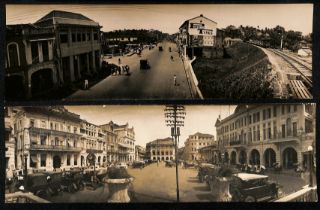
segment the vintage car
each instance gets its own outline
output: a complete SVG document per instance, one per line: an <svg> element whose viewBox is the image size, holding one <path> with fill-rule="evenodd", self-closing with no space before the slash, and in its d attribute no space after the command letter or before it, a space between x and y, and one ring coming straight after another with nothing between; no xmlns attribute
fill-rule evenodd
<svg viewBox="0 0 320 210"><path fill-rule="evenodd" d="M175 165L175 162L168 160L165 162L165 167L175 167L176 163Z"/></svg>
<svg viewBox="0 0 320 210"><path fill-rule="evenodd" d="M124 162L119 162L121 163L117 163L115 166L118 168L123 168L127 169L128 167L128 165Z"/></svg>
<svg viewBox="0 0 320 210"><path fill-rule="evenodd" d="M278 197L278 193L279 187L276 183L268 181L268 176L263 175L244 173L233 174L232 180L230 184L230 192L233 201L242 202L248 202L267 201Z"/></svg>
<svg viewBox="0 0 320 210"><path fill-rule="evenodd" d="M151 67L147 59L144 59L140 60L140 69L150 69Z"/></svg>
<svg viewBox="0 0 320 210"><path fill-rule="evenodd" d="M43 173L36 173L34 174L30 174L27 176L26 183L23 187L25 191L31 192L36 195L40 197L41 197L53 194L52 193L53 189L50 190L51 186L50 181L51 183L51 179L50 175Z"/></svg>
<svg viewBox="0 0 320 210"><path fill-rule="evenodd" d="M132 165L132 168L144 168L145 166L145 162L143 161L134 161Z"/></svg>
<svg viewBox="0 0 320 210"><path fill-rule="evenodd" d="M216 169L216 166L212 165L214 164L205 163L201 163L199 166L198 171L198 176L199 180L201 183L205 181L207 176L212 175L214 170Z"/></svg>

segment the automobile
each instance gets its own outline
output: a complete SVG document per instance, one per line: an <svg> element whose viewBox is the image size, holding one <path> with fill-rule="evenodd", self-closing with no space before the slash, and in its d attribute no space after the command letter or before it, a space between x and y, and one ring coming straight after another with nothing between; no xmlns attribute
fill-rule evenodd
<svg viewBox="0 0 320 210"><path fill-rule="evenodd" d="M115 165L117 166L115 167L119 168L123 168L127 169L128 167L128 165L126 163L122 162L119 163Z"/></svg>
<svg viewBox="0 0 320 210"><path fill-rule="evenodd" d="M198 174L199 182L201 182L201 183L205 181L207 176L212 175L213 175L213 173L216 168L216 166L212 164L206 163L201 163L199 166L198 170Z"/></svg>
<svg viewBox="0 0 320 210"><path fill-rule="evenodd" d="M150 69L151 68L150 64L147 59L141 59L140 62L140 69Z"/></svg>
<svg viewBox="0 0 320 210"><path fill-rule="evenodd" d="M161 46L159 46L159 51L163 51L163 47Z"/></svg>
<svg viewBox="0 0 320 210"><path fill-rule="evenodd" d="M168 167L175 167L176 163L175 165L175 162L169 160L165 162L165 166Z"/></svg>
<svg viewBox="0 0 320 210"><path fill-rule="evenodd" d="M280 186L275 183L268 180L268 176L264 175L245 173L238 173L233 175L230 184L230 193L232 197L232 201L241 202L248 202L267 201L278 197L279 189Z"/></svg>
<svg viewBox="0 0 320 210"><path fill-rule="evenodd" d="M30 192L40 197L47 196L52 194L52 192L50 189L50 185L51 177L48 175L44 173L37 173L33 174L30 174L27 176L26 183L23 187L22 190Z"/></svg>
<svg viewBox="0 0 320 210"><path fill-rule="evenodd" d="M145 162L143 161L134 161L132 164L132 168L144 168L145 166Z"/></svg>

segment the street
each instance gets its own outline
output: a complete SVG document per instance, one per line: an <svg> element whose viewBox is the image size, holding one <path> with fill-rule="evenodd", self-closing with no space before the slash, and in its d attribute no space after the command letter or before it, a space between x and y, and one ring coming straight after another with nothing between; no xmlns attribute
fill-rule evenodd
<svg viewBox="0 0 320 210"><path fill-rule="evenodd" d="M186 99L191 98L190 88L189 88L185 70L177 49L176 45L173 43L165 41L157 45L163 47L163 51L159 51L158 46L150 50L146 48L142 51L141 58L136 54L129 56L118 56L111 59L105 59L106 62L111 63L118 64L118 60L120 57L122 65L129 65L131 74L130 76L120 75L112 75L99 82L88 90L79 90L64 100L95 99L175 99ZM140 70L140 59L148 59L151 69L147 70ZM178 85L174 86L174 75L176 75ZM173 61L169 58L173 55ZM168 51L171 46L172 52Z"/></svg>
<svg viewBox="0 0 320 210"><path fill-rule="evenodd" d="M129 174L133 176L134 180L129 189L129 194L132 202L176 202L176 180L175 167L170 168L165 166L165 163L160 162L158 166L156 163L149 165L142 169L137 169L129 168L128 170ZM192 168L188 169L183 169L179 166L179 172L180 202L214 202L215 199L206 183L200 183L197 176L198 171ZM90 190L86 189L72 194L64 191L61 195L45 198L52 202L63 203L61 202L74 203L106 203L109 195L108 187L106 184L94 190ZM287 195L301 189L306 183L304 180L297 176L290 174L280 174L268 173L269 179L270 181L274 181L282 186L281 191L283 192L281 196Z"/></svg>

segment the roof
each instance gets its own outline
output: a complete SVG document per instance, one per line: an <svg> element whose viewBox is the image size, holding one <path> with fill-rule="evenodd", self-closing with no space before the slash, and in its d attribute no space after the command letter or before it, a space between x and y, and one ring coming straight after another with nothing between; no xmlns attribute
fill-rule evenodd
<svg viewBox="0 0 320 210"><path fill-rule="evenodd" d="M42 17L42 18L35 22L35 24L41 24L45 22L49 24L49 25L60 24L79 25L95 26L99 26L99 24L98 23L79 13L67 12L68 11L53 10L46 15Z"/></svg>
<svg viewBox="0 0 320 210"><path fill-rule="evenodd" d="M198 132L193 135L191 136L195 136L206 137L210 137L208 138L214 137L214 135L208 134Z"/></svg>
<svg viewBox="0 0 320 210"><path fill-rule="evenodd" d="M239 174L235 174L234 176L239 177L241 180L246 181L257 179L264 179L269 177L265 175L252 174L246 173L237 173Z"/></svg>
<svg viewBox="0 0 320 210"><path fill-rule="evenodd" d="M200 17L208 20L212 22L217 24L218 23L206 17L201 14L200 15L193 18L187 20L183 22L183 24L178 28L180 28L184 25L188 23L189 23L189 21L193 20Z"/></svg>
<svg viewBox="0 0 320 210"><path fill-rule="evenodd" d="M159 144L163 145L165 144L170 145L174 144L173 139L170 137L166 137L168 138L161 139L157 139L146 144L152 145L156 145Z"/></svg>

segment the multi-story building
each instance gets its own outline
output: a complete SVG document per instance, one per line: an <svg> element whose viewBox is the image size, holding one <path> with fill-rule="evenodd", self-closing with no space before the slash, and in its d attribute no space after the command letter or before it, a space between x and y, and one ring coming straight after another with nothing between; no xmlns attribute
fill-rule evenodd
<svg viewBox="0 0 320 210"><path fill-rule="evenodd" d="M80 154L82 149L80 143L81 134L80 133L80 116L76 114L72 113L61 107L22 107L18 108L15 108L15 114L11 118L13 126L13 135L16 140L16 168L20 169L24 168L26 163L28 169L40 169L51 170L59 168L66 168L80 166Z"/></svg>
<svg viewBox="0 0 320 210"><path fill-rule="evenodd" d="M143 146L137 145L135 147L135 160L138 161L143 161L145 158L145 152L146 154L145 148L141 147Z"/></svg>
<svg viewBox="0 0 320 210"><path fill-rule="evenodd" d="M215 126L216 126L218 145L217 145L220 152L220 159L231 164L260 164L270 168L274 163L279 163L283 168L288 169L295 167L296 164L301 164L303 167L307 162L307 147L315 145L315 104L284 104L280 105L238 105L234 113L224 119L217 119Z"/></svg>
<svg viewBox="0 0 320 210"><path fill-rule="evenodd" d="M203 47L205 46L212 47L216 45L216 43L217 23L216 22L205 17L201 14L201 15L185 21L179 28L179 38L180 44L185 45L189 47Z"/></svg>
<svg viewBox="0 0 320 210"><path fill-rule="evenodd" d="M111 153L109 157L110 159L112 154L113 154L114 161L116 161L131 162L135 160L135 135L134 128L132 127L130 128L128 122L124 125L120 125L116 124L112 121L111 121L107 124L102 125L99 127L103 130L107 131L107 135L111 135L109 138L111 142L115 142L110 145L109 149L113 151L115 153Z"/></svg>
<svg viewBox="0 0 320 210"><path fill-rule="evenodd" d="M14 170L16 167L16 153L15 155L16 147L15 139L13 136L13 128L11 119L12 111L12 110L6 107L5 107L4 111L5 123L5 130L4 134L5 146L5 155L6 165L6 169L9 169Z"/></svg>
<svg viewBox="0 0 320 210"><path fill-rule="evenodd" d="M189 136L185 142L184 156L185 160L191 161L196 160L200 160L199 148L200 149L206 146L213 145L214 143L214 136L210 134L205 134L198 132L190 136L189 134Z"/></svg>
<svg viewBox="0 0 320 210"><path fill-rule="evenodd" d="M81 154L81 166L86 166L87 164L87 156L90 154L94 154L96 159L96 164L100 166L105 166L107 162L107 146L106 135L100 127L91 123L87 122L86 120L82 120L81 123L80 127L81 141L81 146L82 150L80 156Z"/></svg>
<svg viewBox="0 0 320 210"><path fill-rule="evenodd" d="M109 163L116 162L119 160L119 150L117 140L117 134L114 132L113 127L113 122L111 121L110 123L102 125L99 126L105 134L106 135L107 149L107 160Z"/></svg>
<svg viewBox="0 0 320 210"><path fill-rule="evenodd" d="M219 150L218 152L217 145L215 144L207 146L206 146L199 149L200 160L203 161L210 163L215 163L213 164L219 163L218 155Z"/></svg>
<svg viewBox="0 0 320 210"><path fill-rule="evenodd" d="M7 25L6 36L7 43L6 48L6 95L9 97L30 97L45 93L60 85L67 84L83 78L95 73L100 67L100 47L100 27L98 23L80 14L54 10L32 24Z"/></svg>
<svg viewBox="0 0 320 210"><path fill-rule="evenodd" d="M175 160L175 147L174 140L170 137L162 139L157 139L153 141L146 144L146 155L147 159L154 160Z"/></svg>

